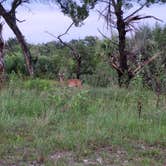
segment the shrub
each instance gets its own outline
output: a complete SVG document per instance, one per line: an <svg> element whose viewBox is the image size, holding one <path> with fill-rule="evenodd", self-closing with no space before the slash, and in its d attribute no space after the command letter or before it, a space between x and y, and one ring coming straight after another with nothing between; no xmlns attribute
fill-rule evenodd
<svg viewBox="0 0 166 166"><path fill-rule="evenodd" d="M54 82L51 82L48 80L41 79L37 78L38 79L33 79L25 81L24 83L24 87L28 89L45 90L47 90L51 88L53 83Z"/></svg>

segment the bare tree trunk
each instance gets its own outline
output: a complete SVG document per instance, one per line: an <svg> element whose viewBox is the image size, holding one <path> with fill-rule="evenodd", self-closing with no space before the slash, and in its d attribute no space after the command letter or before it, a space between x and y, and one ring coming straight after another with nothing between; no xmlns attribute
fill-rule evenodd
<svg viewBox="0 0 166 166"><path fill-rule="evenodd" d="M125 50L126 44L126 31L125 22L123 18L122 3L123 3L122 0L119 0L115 6L114 5L115 11L115 12L117 19L117 28L119 36L119 42L118 46L119 54L119 65L121 72L118 72L118 79L119 85L121 88L122 84L125 84L127 87L129 83L128 67L127 62L127 55Z"/></svg>
<svg viewBox="0 0 166 166"><path fill-rule="evenodd" d="M81 57L80 57L76 59L77 63L76 74L76 78L79 79L80 79L81 71Z"/></svg>
<svg viewBox="0 0 166 166"><path fill-rule="evenodd" d="M133 30L133 25L135 21L139 21L140 20L149 18L153 18L159 21L161 21L161 20L151 15L147 16L136 15L139 11L143 9L143 7L147 5L148 3L146 2L143 4L137 9L129 15L126 17L124 17L124 10L126 9L123 9L124 4L125 4L123 0L104 0L106 1L101 1L106 4L106 9L100 12L99 10L99 14L106 20L108 26L112 28L116 28L118 31L119 40L117 44L113 42L114 44L118 45L118 55L119 57L117 58L113 55L110 59L110 63L113 68L117 71L118 75L118 83L121 88L122 84L128 87L133 77L146 65L147 65L155 59L159 55L156 55L150 58L146 61L139 65L134 69L132 69L132 67L128 62L128 56L130 52L126 51L126 33L131 30ZM130 5L133 2L129 2ZM106 38L105 35L101 34Z"/></svg>
<svg viewBox="0 0 166 166"><path fill-rule="evenodd" d="M15 34L17 38L17 39L19 42L23 52L26 63L27 69L30 76L33 76L34 74L32 63L32 57L27 45L26 41L25 41L24 37L21 32L17 26L16 24L15 26L11 26L11 28Z"/></svg>
<svg viewBox="0 0 166 166"><path fill-rule="evenodd" d="M29 50L26 42L23 35L19 29L16 23L16 19L15 16L14 16L9 12L6 11L0 3L0 8L1 14L10 28L11 28L14 33L15 34L18 41L19 42L23 52L24 56L26 62L27 70L30 76L33 76L34 74L32 63L31 54Z"/></svg>
<svg viewBox="0 0 166 166"><path fill-rule="evenodd" d="M4 73L5 69L4 60L4 41L2 35L3 24L1 22L0 25L0 84L2 84L4 79Z"/></svg>

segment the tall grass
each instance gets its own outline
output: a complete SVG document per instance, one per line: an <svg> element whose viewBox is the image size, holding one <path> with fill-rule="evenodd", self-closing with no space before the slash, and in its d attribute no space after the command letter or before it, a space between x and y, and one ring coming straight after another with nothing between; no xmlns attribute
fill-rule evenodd
<svg viewBox="0 0 166 166"><path fill-rule="evenodd" d="M2 90L0 94L0 156L3 158L15 156L15 160L24 160L26 153L28 160L33 160L38 154L47 155L52 152L58 150L75 151L76 154L81 155L85 155L100 147L112 145L127 145L131 146L140 142L150 145L166 146L166 103L164 103L164 95L160 101L160 105L157 109L155 103L156 97L151 91L139 89L120 89L115 87L109 88L94 88L78 90L80 89L70 89L63 87L59 87L54 84L47 88L33 88L25 86L25 82L16 81L10 82L9 86ZM137 101L141 99L142 107L141 117L139 119L137 108ZM32 83L41 84L38 81Z"/></svg>

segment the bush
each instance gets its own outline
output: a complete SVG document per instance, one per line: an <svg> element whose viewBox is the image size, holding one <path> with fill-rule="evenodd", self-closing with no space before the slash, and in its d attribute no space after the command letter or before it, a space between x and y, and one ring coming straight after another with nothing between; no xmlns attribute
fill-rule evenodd
<svg viewBox="0 0 166 166"><path fill-rule="evenodd" d="M28 89L45 90L49 90L52 86L53 82L51 82L48 80L41 79L37 78L38 79L28 80L24 82L24 87Z"/></svg>
<svg viewBox="0 0 166 166"><path fill-rule="evenodd" d="M97 87L106 87L110 86L115 83L117 82L116 73L108 64L101 62L96 68L96 70L93 75L87 75L83 77L83 80L85 80L85 84L86 83L92 86Z"/></svg>
<svg viewBox="0 0 166 166"><path fill-rule="evenodd" d="M27 74L25 66L25 61L23 55L22 55L18 52L17 54L9 56L7 56L9 55L5 56L5 67L6 71L8 74L13 72L18 73Z"/></svg>

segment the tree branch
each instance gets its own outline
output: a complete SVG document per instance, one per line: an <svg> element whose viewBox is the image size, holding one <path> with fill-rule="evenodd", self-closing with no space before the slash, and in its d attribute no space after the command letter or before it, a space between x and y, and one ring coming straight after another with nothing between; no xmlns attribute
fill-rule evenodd
<svg viewBox="0 0 166 166"><path fill-rule="evenodd" d="M158 21L163 22L162 20L150 15L146 16L143 16L137 15L132 17L131 17L126 20L125 22L126 26L127 26L131 24L131 22L138 21L144 19L152 18Z"/></svg>
<svg viewBox="0 0 166 166"><path fill-rule="evenodd" d="M61 0L57 0L57 2L60 6L61 8L64 12L66 15L68 12L68 8L62 4Z"/></svg>
<svg viewBox="0 0 166 166"><path fill-rule="evenodd" d="M24 3L28 3L30 1L28 0L13 0L11 7L10 13L13 15L15 15L17 7Z"/></svg>
<svg viewBox="0 0 166 166"><path fill-rule="evenodd" d="M136 10L131 14L125 18L124 17L124 21L128 19L134 15L141 10L146 6L147 2L145 3L141 6L141 7Z"/></svg>
<svg viewBox="0 0 166 166"><path fill-rule="evenodd" d="M111 40L105 35L99 30L101 29L98 29L98 31L104 38L108 40L113 44L117 46L118 46L118 43L114 42Z"/></svg>
<svg viewBox="0 0 166 166"><path fill-rule="evenodd" d="M116 71L122 74L123 74L123 72L119 67L117 64L115 64L111 59L110 64L115 70L118 70Z"/></svg>
<svg viewBox="0 0 166 166"><path fill-rule="evenodd" d="M76 60L79 60L81 56L80 55L76 49L75 51L75 48L65 42L60 38L65 35L66 35L71 28L74 24L74 22L72 22L69 26L65 32L57 37L49 32L48 31L44 31L55 38L57 38L63 45L67 47L72 51L73 55Z"/></svg>
<svg viewBox="0 0 166 166"><path fill-rule="evenodd" d="M71 28L74 24L74 22L72 22L69 26L65 32L57 37L58 39L67 34Z"/></svg>
<svg viewBox="0 0 166 166"><path fill-rule="evenodd" d="M142 69L146 66L144 65L147 65L157 58L158 57L160 56L160 53L157 54L153 56L147 60L145 61L141 64L133 71L132 72L133 76L135 76L138 72L142 71L140 70Z"/></svg>

